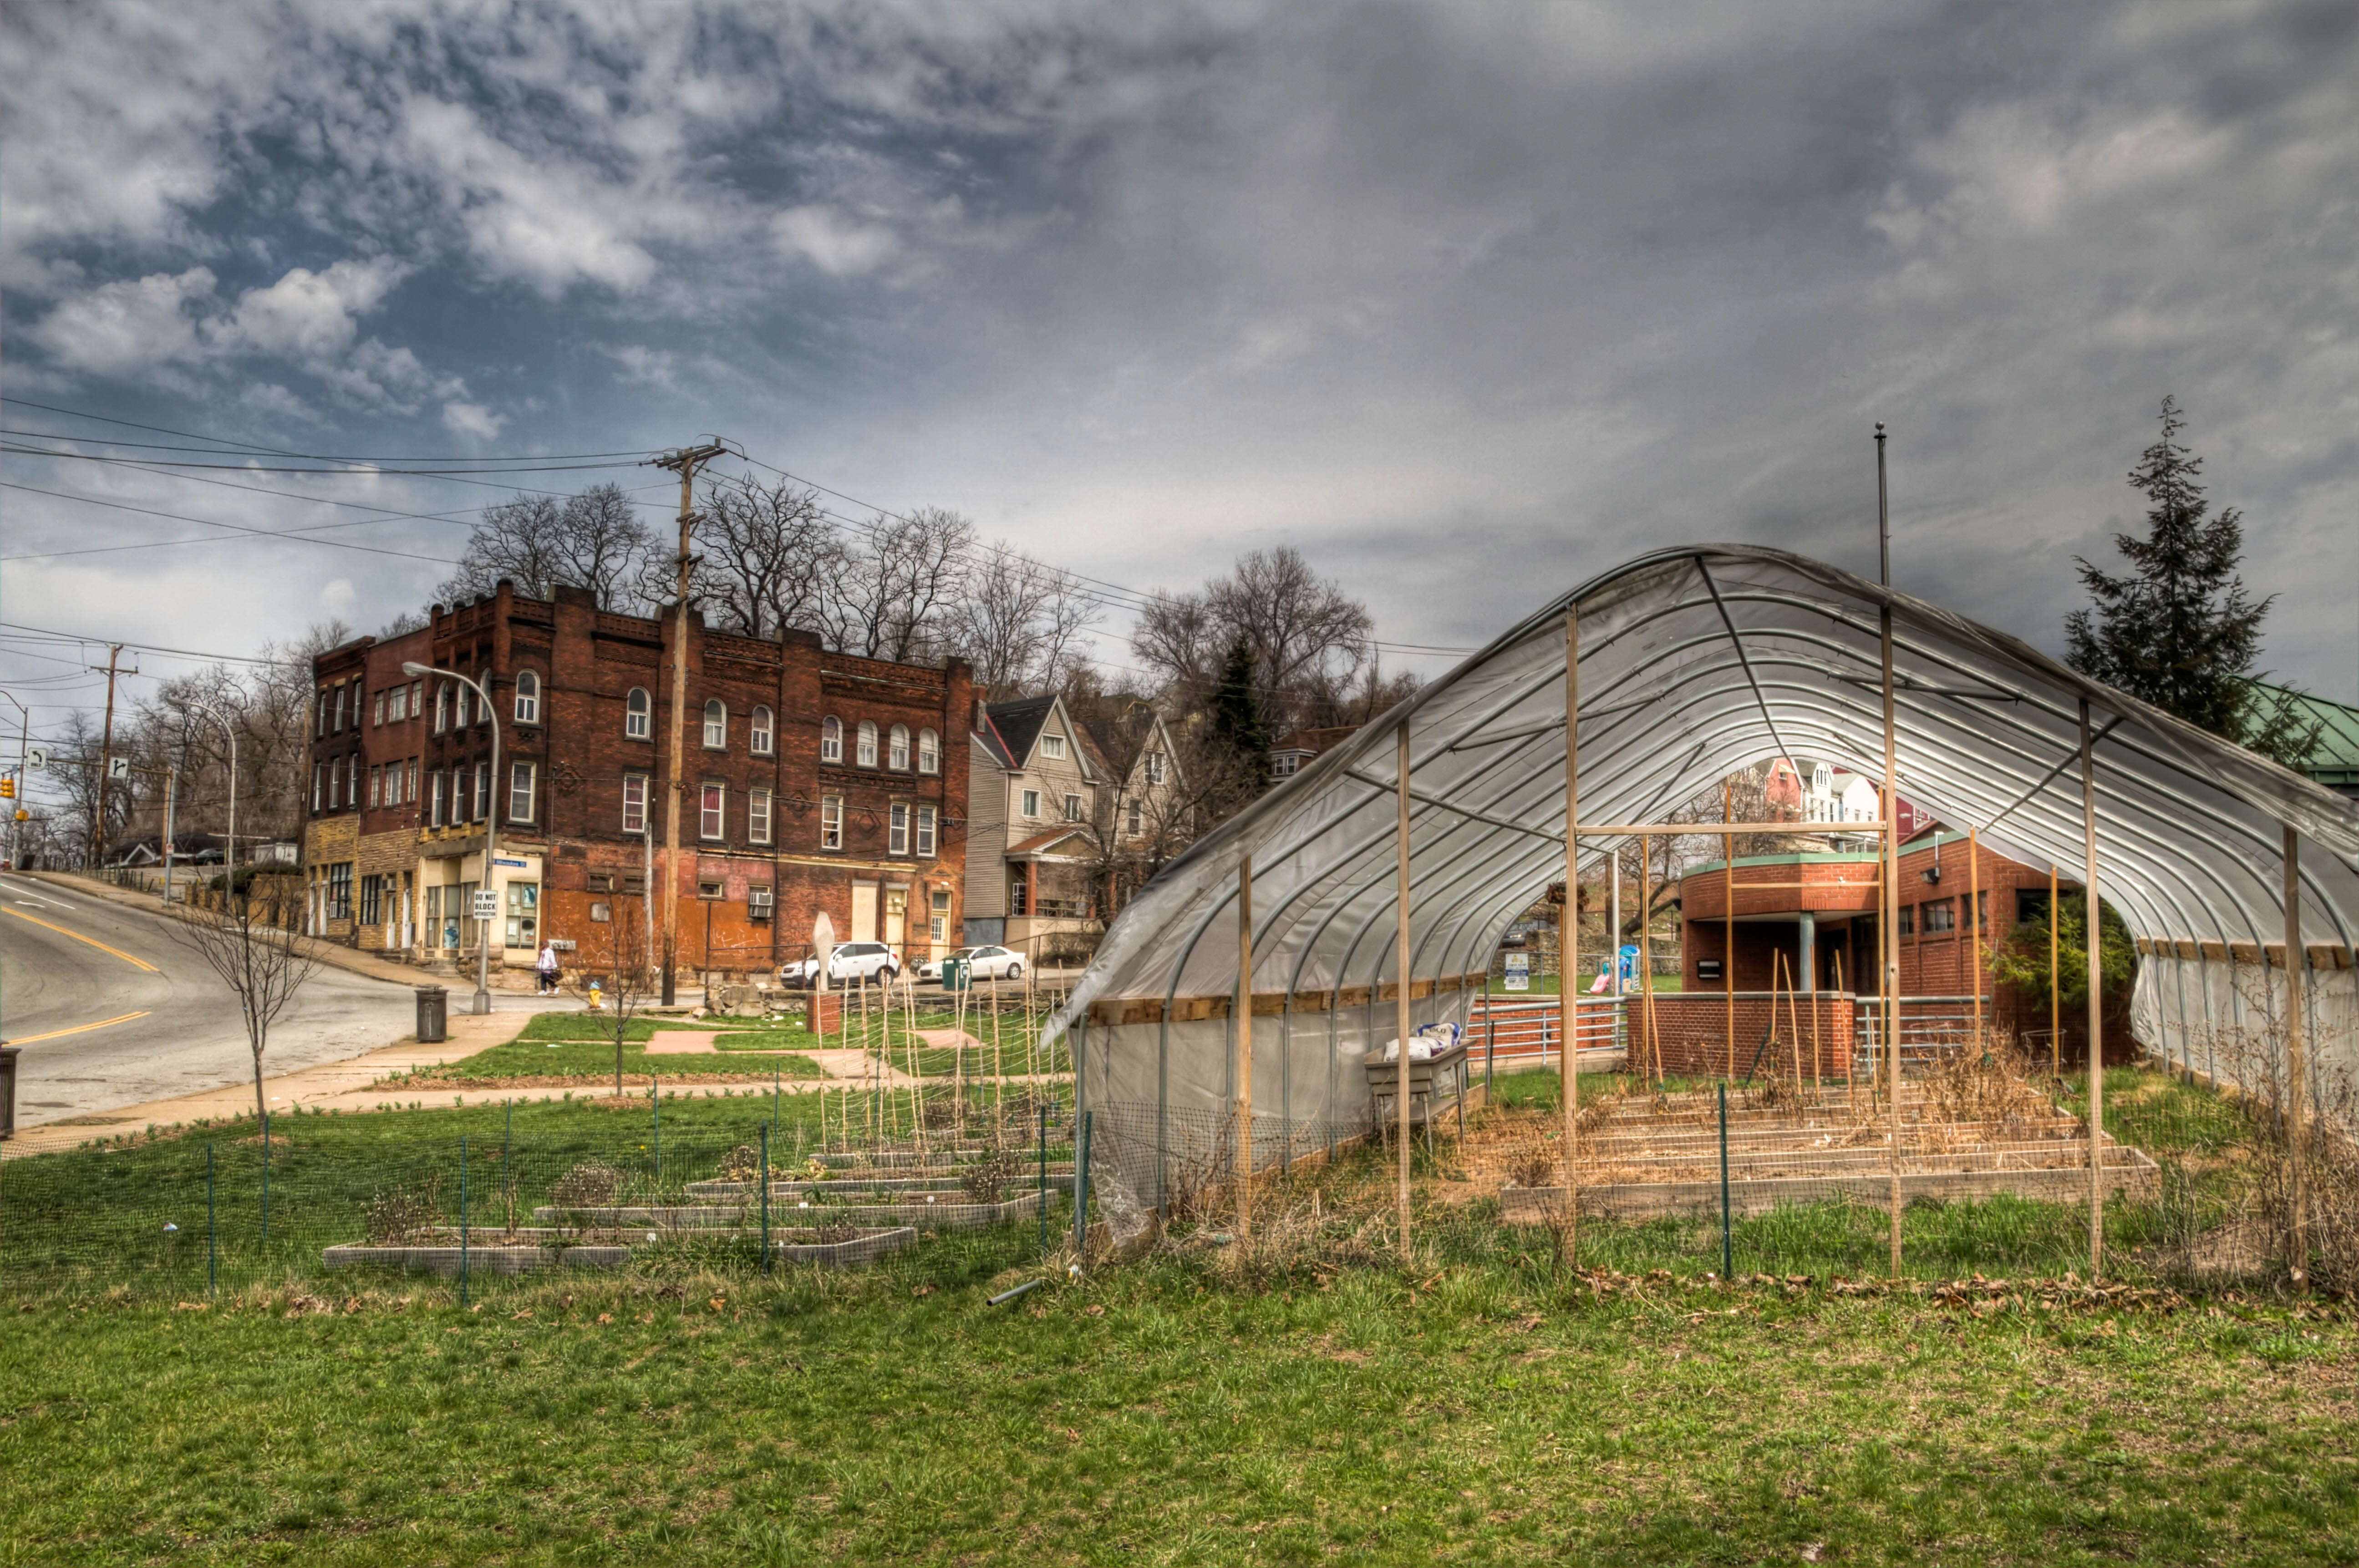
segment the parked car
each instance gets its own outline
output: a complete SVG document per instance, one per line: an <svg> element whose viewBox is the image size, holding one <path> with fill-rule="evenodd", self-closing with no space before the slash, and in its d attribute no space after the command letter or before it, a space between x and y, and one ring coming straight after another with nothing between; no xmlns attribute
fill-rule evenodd
<svg viewBox="0 0 2359 1568"><path fill-rule="evenodd" d="M972 979L979 980L1016 979L1026 971L1022 955L996 945L956 948L944 959L929 961L917 969L919 979L939 982L942 975L944 964L951 958L968 962Z"/></svg>
<svg viewBox="0 0 2359 1568"><path fill-rule="evenodd" d="M834 946L826 964L830 985L865 979L873 983L889 982L899 976L901 966L899 958L886 944L876 942L850 942ZM814 957L780 966L779 979L783 985L813 987L819 973L819 960Z"/></svg>

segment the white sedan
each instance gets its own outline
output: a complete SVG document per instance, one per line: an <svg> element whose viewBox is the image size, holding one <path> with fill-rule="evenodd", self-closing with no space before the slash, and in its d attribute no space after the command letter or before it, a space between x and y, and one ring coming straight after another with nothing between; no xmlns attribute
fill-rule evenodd
<svg viewBox="0 0 2359 1568"><path fill-rule="evenodd" d="M874 983L890 983L899 973L899 960L888 945L875 942L851 942L835 946L829 957L827 970L831 986L863 979ZM790 986L810 986L815 983L820 965L814 957L783 964L778 973L782 983Z"/></svg>
<svg viewBox="0 0 2359 1568"><path fill-rule="evenodd" d="M1003 946L982 946L956 948L944 959L931 961L919 967L917 972L919 980L940 983L945 963L951 959L963 960L968 964L971 979L980 980L1016 979L1022 976L1025 968L1022 955Z"/></svg>

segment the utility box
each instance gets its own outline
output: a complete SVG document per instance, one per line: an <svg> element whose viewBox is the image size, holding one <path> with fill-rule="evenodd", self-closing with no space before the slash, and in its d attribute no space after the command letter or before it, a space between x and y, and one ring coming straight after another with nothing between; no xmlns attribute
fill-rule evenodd
<svg viewBox="0 0 2359 1568"><path fill-rule="evenodd" d="M447 989L440 986L421 986L416 988L416 1040L421 1044L440 1044L447 1040Z"/></svg>
<svg viewBox="0 0 2359 1568"><path fill-rule="evenodd" d="M0 1045L0 1140L13 1136L15 1130L15 1108L17 1058L21 1055L21 1048Z"/></svg>
<svg viewBox="0 0 2359 1568"><path fill-rule="evenodd" d="M941 969L940 984L943 990L954 992L966 989L971 982L970 964L967 959L953 957L944 958Z"/></svg>

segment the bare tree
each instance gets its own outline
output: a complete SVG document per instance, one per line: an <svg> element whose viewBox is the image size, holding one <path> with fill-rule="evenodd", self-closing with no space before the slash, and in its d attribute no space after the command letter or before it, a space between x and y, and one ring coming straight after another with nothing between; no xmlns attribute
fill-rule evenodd
<svg viewBox="0 0 2359 1568"><path fill-rule="evenodd" d="M1320 579L1298 550L1281 547L1242 556L1230 576L1212 580L1196 593L1157 596L1140 615L1133 639L1133 654L1165 680L1171 698L1185 709L1200 708L1219 681L1224 661L1241 638L1253 654L1257 700L1275 732L1308 724L1347 721L1338 718L1373 655L1373 622L1365 608L1334 583Z"/></svg>
<svg viewBox="0 0 2359 1568"><path fill-rule="evenodd" d="M832 519L825 515L816 492L782 480L767 486L749 478L720 483L711 492L698 535L701 551L691 579L691 594L717 610L716 622L726 629L755 638L777 638L786 628L821 631L852 559ZM658 597L669 598L674 585L667 582ZM669 574L673 564L667 558L658 564Z"/></svg>
<svg viewBox="0 0 2359 1568"><path fill-rule="evenodd" d="M561 501L549 496L518 495L487 507L472 533L455 574L436 590L443 602L460 602L490 594L503 579L531 598L548 599L558 585L579 587L593 592L601 608L638 610L647 601L647 575L651 568L663 586L656 600L669 599L671 558L652 529L638 520L628 496L616 484L600 485Z"/></svg>
<svg viewBox="0 0 2359 1568"><path fill-rule="evenodd" d="M309 941L264 920L245 898L228 897L219 911L193 912L171 927L175 938L196 954L225 984L240 1002L252 1055L257 1116L267 1118L263 1090L263 1065L270 1027L284 1014L320 964Z"/></svg>
<svg viewBox="0 0 2359 1568"><path fill-rule="evenodd" d="M950 620L965 594L968 557L973 543L973 524L956 513L922 507L903 517L881 517L854 556L828 616L829 641L842 651L875 659L909 664L932 655L949 641Z"/></svg>
<svg viewBox="0 0 2359 1568"><path fill-rule="evenodd" d="M1071 575L1035 560L1001 541L967 574L964 594L949 617L951 641L974 668L975 680L997 698L1036 695L1057 687L1087 646L1087 630L1102 617L1100 609Z"/></svg>

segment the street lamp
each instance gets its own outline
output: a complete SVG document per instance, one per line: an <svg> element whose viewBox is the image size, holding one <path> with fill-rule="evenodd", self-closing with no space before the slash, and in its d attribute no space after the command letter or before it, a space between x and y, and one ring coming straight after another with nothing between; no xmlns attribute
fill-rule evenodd
<svg viewBox="0 0 2359 1568"><path fill-rule="evenodd" d="M499 811L496 797L501 786L500 763L500 722L487 686L451 671L409 661L401 665L402 671L407 676L446 679L475 691L481 700L481 711L487 716L491 728L490 780L492 799L486 801L486 838L481 891L490 892L493 888L496 845L496 827ZM484 920L479 936L479 975L472 1009L473 1013L483 1016L493 1011L488 985L489 920Z"/></svg>

